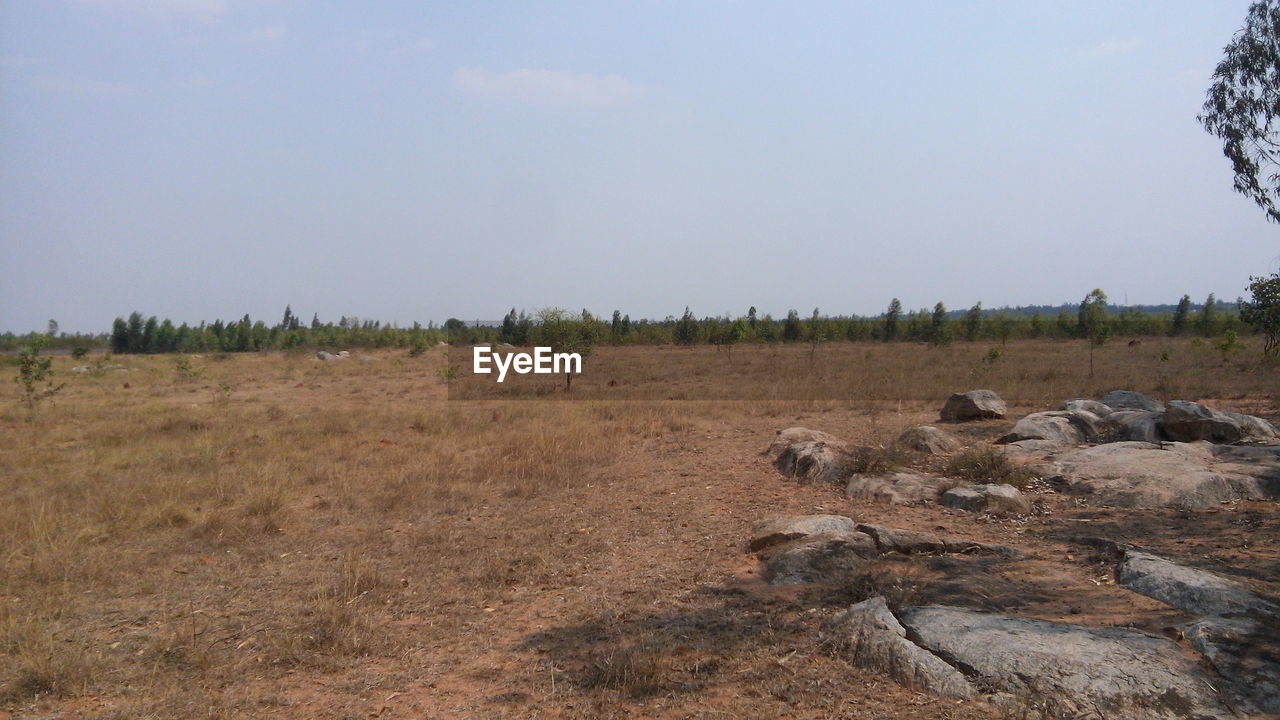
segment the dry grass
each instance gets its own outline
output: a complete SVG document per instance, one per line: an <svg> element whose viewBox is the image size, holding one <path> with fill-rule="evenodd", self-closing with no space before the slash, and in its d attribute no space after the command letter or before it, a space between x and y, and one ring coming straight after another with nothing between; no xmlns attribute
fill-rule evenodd
<svg viewBox="0 0 1280 720"><path fill-rule="evenodd" d="M466 717L525 716L536 706L559 717L753 715L804 707L803 716L841 717L840 693L873 708L899 691L872 676L854 676L804 645L812 617L713 592L742 562L737 546L752 522L786 504L808 512L825 491L759 481L773 474L757 454L776 428L808 423L870 448L881 447L956 390L993 387L1016 408L1035 409L1124 386L1164 397L1215 398L1222 409L1275 413L1275 370L1240 354L1226 367L1217 352L1158 340L1133 353L1119 343L1100 349L1093 379L1081 343L1015 343L993 364L980 362L985 346L833 345L821 347L810 365L807 348L741 348L729 362L709 348L599 348L570 394L543 389L539 400L449 401L439 375L440 354L385 353L328 364L297 354L194 356L184 372L165 356L116 359L127 371L72 376L69 357L55 360L64 390L27 423L13 383L0 384L0 710L70 717L364 717L385 705L405 714ZM876 575L855 591L910 596L911 585ZM987 709L911 706L921 714L981 717ZM900 460L887 451L867 450L866 467L888 468ZM511 385L516 398L533 397L530 387ZM629 619L596 624L603 612ZM717 398L735 400L672 402L668 398Z"/></svg>

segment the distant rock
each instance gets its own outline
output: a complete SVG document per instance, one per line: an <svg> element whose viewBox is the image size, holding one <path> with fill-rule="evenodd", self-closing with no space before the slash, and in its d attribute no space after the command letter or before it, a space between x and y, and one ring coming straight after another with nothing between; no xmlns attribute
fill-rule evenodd
<svg viewBox="0 0 1280 720"><path fill-rule="evenodd" d="M835 515L808 515L802 516L781 518L762 523L757 526L749 543L749 550L760 551L773 546L808 536L828 533L857 531L856 524L851 518Z"/></svg>
<svg viewBox="0 0 1280 720"><path fill-rule="evenodd" d="M847 496L859 499L874 500L891 504L922 504L936 502L946 481L940 478L932 477L910 472L899 472L883 475L856 474L848 479L845 491Z"/></svg>
<svg viewBox="0 0 1280 720"><path fill-rule="evenodd" d="M952 698L971 698L977 694L976 689L961 672L940 658L907 639L906 631L887 607L884 598L877 596L852 606L832 619L824 631L824 636L838 652L855 665L883 672L905 686Z"/></svg>
<svg viewBox="0 0 1280 720"><path fill-rule="evenodd" d="M1028 515L1033 510L1030 501L1015 487L1005 484L983 484L952 488L941 494L942 506L971 511L989 513L995 515Z"/></svg>
<svg viewBox="0 0 1280 720"><path fill-rule="evenodd" d="M1163 412L1165 408L1161 403L1139 392L1128 390L1116 390L1108 393L1100 399L1101 403L1115 410L1137 410L1153 412Z"/></svg>
<svg viewBox="0 0 1280 720"><path fill-rule="evenodd" d="M831 582L852 576L864 565L866 560L879 554L874 540L866 534L857 531L825 533L806 537L769 548L761 556L764 566L763 577L770 585L787 585Z"/></svg>
<svg viewBox="0 0 1280 720"><path fill-rule="evenodd" d="M319 351L315 354L317 359L323 361L334 361L347 359L346 354L336 354L325 351Z"/></svg>
<svg viewBox="0 0 1280 720"><path fill-rule="evenodd" d="M947 422L962 422L975 420L1003 418L1008 410L1006 404L993 390L979 389L954 394L948 398L940 413L941 420Z"/></svg>
<svg viewBox="0 0 1280 720"><path fill-rule="evenodd" d="M897 440L897 444L908 449L935 455L945 455L959 450L962 446L960 440L952 434L931 426L920 426L909 429L901 434Z"/></svg>
<svg viewBox="0 0 1280 720"><path fill-rule="evenodd" d="M1223 718L1232 716L1213 691L1214 679L1184 655L1176 642L1125 628L1082 626L951 607L906 607L897 614L909 637L919 645L965 671L979 683L1009 692L1047 710L1050 716L1105 718L1112 720L1184 720L1188 718Z"/></svg>
<svg viewBox="0 0 1280 720"><path fill-rule="evenodd" d="M1113 408L1099 401L1090 399L1078 398L1065 401L1059 406L1058 410L1070 411L1083 410L1099 417L1105 417L1109 415L1113 412Z"/></svg>
<svg viewBox="0 0 1280 720"><path fill-rule="evenodd" d="M1133 410L1117 410L1108 415L1106 419L1113 429L1117 436L1125 440L1158 443L1168 440L1163 428L1163 422L1164 414L1160 412Z"/></svg>
<svg viewBox="0 0 1280 720"><path fill-rule="evenodd" d="M789 445L779 454L774 463L777 470L786 477L810 481L837 482L842 481L846 474L847 455L842 449L821 441L806 441Z"/></svg>
<svg viewBox="0 0 1280 720"><path fill-rule="evenodd" d="M821 442L835 446L840 444L836 438L828 433L801 427L791 427L777 432L775 437L763 454L776 458L788 446L803 442Z"/></svg>

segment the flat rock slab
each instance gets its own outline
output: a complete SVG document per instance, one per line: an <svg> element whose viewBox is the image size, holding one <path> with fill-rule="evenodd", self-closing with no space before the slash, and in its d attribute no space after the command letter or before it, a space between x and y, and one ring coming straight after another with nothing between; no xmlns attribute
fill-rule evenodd
<svg viewBox="0 0 1280 720"><path fill-rule="evenodd" d="M1156 555L1128 549L1118 569L1117 581L1122 586L1193 615L1223 615L1237 613L1248 613L1280 618L1280 608L1254 594L1242 584L1208 571L1177 564Z"/></svg>
<svg viewBox="0 0 1280 720"><path fill-rule="evenodd" d="M999 555L1011 558L1023 557L1025 553L1010 546L984 543L971 540L939 536L931 533L867 524L857 524L857 530L871 536L882 553L915 554L929 554L933 555L954 553Z"/></svg>
<svg viewBox="0 0 1280 720"><path fill-rule="evenodd" d="M781 518L767 521L756 526L748 548L754 552L787 542L806 537L826 533L853 532L857 530L857 525L852 519L843 516L822 514Z"/></svg>
<svg viewBox="0 0 1280 720"><path fill-rule="evenodd" d="M1155 412L1162 412L1166 409L1163 404L1139 392L1127 390L1116 390L1108 393L1099 399L1101 403L1115 410L1135 410Z"/></svg>
<svg viewBox="0 0 1280 720"><path fill-rule="evenodd" d="M980 682L1045 705L1050 712L1069 717L1112 718L1120 720L1184 720L1188 718L1222 718L1233 717L1213 690L1213 681L1198 664L1186 658L1173 641L1128 629L1074 625L950 607L905 607L897 616L912 640Z"/></svg>
<svg viewBox="0 0 1280 720"><path fill-rule="evenodd" d="M1081 449L1068 450L1046 456L1047 466L1040 470L1045 476L1055 476L1065 483L1069 492L1090 497L1096 504L1138 508L1174 507L1197 509L1235 500L1247 499L1256 500L1275 497L1280 488L1280 475L1264 464L1230 463L1219 462L1214 446L1207 443L1169 443L1119 442Z"/></svg>
<svg viewBox="0 0 1280 720"><path fill-rule="evenodd" d="M1184 627L1184 636L1226 681L1224 689L1238 707L1249 713L1266 713L1280 717L1280 624L1273 619L1237 617L1209 616Z"/></svg>
<svg viewBox="0 0 1280 720"><path fill-rule="evenodd" d="M847 480L845 491L846 495L853 498L872 500L893 504L923 504L936 502L946 481L942 479L908 472L900 472L883 475L855 474Z"/></svg>
<svg viewBox="0 0 1280 720"><path fill-rule="evenodd" d="M761 557L764 564L763 579L771 585L787 585L830 582L853 575L864 565L866 560L877 556L879 552L874 540L863 532L834 532L814 535L770 548Z"/></svg>
<svg viewBox="0 0 1280 720"><path fill-rule="evenodd" d="M824 633L841 654L858 666L883 672L905 686L952 698L970 698L977 695L976 688L962 673L938 657L908 640L904 628L889 610L883 597L875 597L852 606L834 618Z"/></svg>

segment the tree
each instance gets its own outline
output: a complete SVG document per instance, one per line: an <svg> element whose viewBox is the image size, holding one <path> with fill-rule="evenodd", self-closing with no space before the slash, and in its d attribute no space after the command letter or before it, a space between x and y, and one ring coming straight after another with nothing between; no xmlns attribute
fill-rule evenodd
<svg viewBox="0 0 1280 720"><path fill-rule="evenodd" d="M1093 350L1104 345L1110 334L1110 329L1106 317L1107 295L1100 289L1095 289L1086 295L1080 306L1078 316L1078 325L1081 335L1089 340L1090 378L1094 373Z"/></svg>
<svg viewBox="0 0 1280 720"><path fill-rule="evenodd" d="M698 322L687 306L685 311L673 329L673 339L677 344L684 345L693 345L698 341L699 335L699 329Z"/></svg>
<svg viewBox="0 0 1280 720"><path fill-rule="evenodd" d="M964 336L966 340L971 342L976 340L981 332L983 320L982 302L978 302L967 311L963 319L964 327Z"/></svg>
<svg viewBox="0 0 1280 720"><path fill-rule="evenodd" d="M28 410L28 420L34 419L36 403L57 393L63 387L49 382L48 378L54 374L51 368L52 362L49 357L39 357L39 353L47 341L44 337L34 336L30 345L19 353L19 374L13 379L23 387L23 400Z"/></svg>
<svg viewBox="0 0 1280 720"><path fill-rule="evenodd" d="M950 334L948 326L948 316L946 307L942 302L938 302L935 306L932 312L930 322L930 342L939 346L948 344L950 341Z"/></svg>
<svg viewBox="0 0 1280 720"><path fill-rule="evenodd" d="M887 342L896 339L899 329L899 325L902 313L902 306L899 298L893 298L883 317L883 340Z"/></svg>
<svg viewBox="0 0 1280 720"><path fill-rule="evenodd" d="M1269 358L1280 358L1280 271L1270 277L1251 277L1249 287L1252 297L1251 301L1240 303L1240 318L1264 334L1264 355Z"/></svg>
<svg viewBox="0 0 1280 720"><path fill-rule="evenodd" d="M1174 313L1172 321L1172 325L1170 334L1174 336L1182 335L1185 331L1189 317L1191 305L1191 300L1189 295L1184 294L1180 300Z"/></svg>
<svg viewBox="0 0 1280 720"><path fill-rule="evenodd" d="M585 360L592 352L594 341L594 329L579 318L576 318L567 311L559 308L544 308L538 312L539 323L538 330L538 345L550 347L555 353L577 353ZM566 391L571 389L573 372L566 372Z"/></svg>
<svg viewBox="0 0 1280 720"><path fill-rule="evenodd" d="M785 342L796 342L801 338L802 328L797 310L791 309L788 314L783 326L782 333L782 340Z"/></svg>
<svg viewBox="0 0 1280 720"><path fill-rule="evenodd" d="M1207 298L1201 312L1198 323L1200 333L1205 337L1212 337L1214 333L1214 327L1216 320L1216 299L1214 293L1210 293Z"/></svg>
<svg viewBox="0 0 1280 720"><path fill-rule="evenodd" d="M1199 120L1208 132L1223 141L1223 152L1233 165L1235 190L1253 200L1266 214L1269 220L1280 223L1280 210L1276 206L1280 196L1280 130L1275 126L1280 117L1280 0L1258 0L1249 6L1243 27L1226 47L1222 61L1216 67Z"/></svg>

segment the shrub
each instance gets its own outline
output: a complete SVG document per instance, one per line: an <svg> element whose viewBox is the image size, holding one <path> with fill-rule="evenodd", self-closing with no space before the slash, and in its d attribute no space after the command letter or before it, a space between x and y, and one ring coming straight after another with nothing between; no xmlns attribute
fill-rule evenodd
<svg viewBox="0 0 1280 720"><path fill-rule="evenodd" d="M1037 477L1026 468L1012 464L1005 456L993 449L986 449L962 454L953 457L946 466L945 474L951 477L981 484L1007 484L1024 490Z"/></svg>

